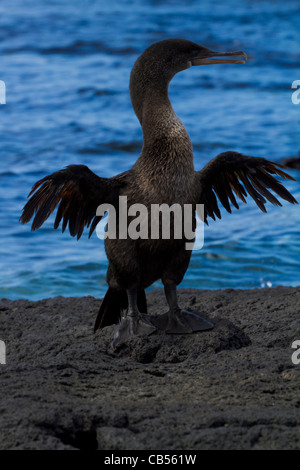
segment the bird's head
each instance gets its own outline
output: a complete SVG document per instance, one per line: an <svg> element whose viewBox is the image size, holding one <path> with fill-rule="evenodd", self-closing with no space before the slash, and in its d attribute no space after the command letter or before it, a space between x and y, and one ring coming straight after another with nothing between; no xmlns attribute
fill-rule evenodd
<svg viewBox="0 0 300 470"><path fill-rule="evenodd" d="M241 51L223 52L216 52L190 41L182 39L168 39L153 44L145 50L137 60L132 70L130 78L130 91L133 104L135 111L139 114L139 105L146 91L154 88L156 92L160 89L167 90L170 80L179 72L194 66L214 64L244 64L247 57L245 53ZM244 60L233 58L243 56Z"/></svg>
<svg viewBox="0 0 300 470"><path fill-rule="evenodd" d="M154 71L164 77L172 78L175 74L192 66L215 64L244 64L246 60L236 59L231 58L233 57L242 56L246 59L247 57L245 53L241 51L225 52L216 52L190 41L182 39L170 39L158 42L146 49L139 59L142 62ZM221 59L218 57L229 57L226 59Z"/></svg>

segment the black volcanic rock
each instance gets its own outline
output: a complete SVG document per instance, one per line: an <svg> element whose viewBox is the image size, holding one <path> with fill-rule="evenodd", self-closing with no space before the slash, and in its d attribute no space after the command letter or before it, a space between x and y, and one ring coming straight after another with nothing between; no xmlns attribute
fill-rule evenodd
<svg viewBox="0 0 300 470"><path fill-rule="evenodd" d="M282 163L288 168L296 169L300 170L300 155L297 157L291 157L284 159Z"/></svg>
<svg viewBox="0 0 300 470"><path fill-rule="evenodd" d="M197 312L215 323L214 330L188 335L167 335L160 333L134 339L114 353L110 347L114 327L108 327L93 335L93 324L101 301L92 297L76 298L59 297L35 302L24 300L11 301L2 299L0 303L0 340L5 341L7 350L6 364L0 364L1 396L0 409L1 449L102 449L113 450L148 449L152 450L239 449L300 449L300 366L292 363L292 342L300 338L300 288L277 287L269 289L239 290L179 290L179 300L183 308ZM157 290L147 294L150 314L163 313L166 309L163 291Z"/></svg>

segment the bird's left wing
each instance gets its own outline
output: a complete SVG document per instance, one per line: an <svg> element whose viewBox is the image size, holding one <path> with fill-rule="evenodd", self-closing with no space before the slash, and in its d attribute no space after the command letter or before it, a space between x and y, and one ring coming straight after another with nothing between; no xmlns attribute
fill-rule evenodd
<svg viewBox="0 0 300 470"><path fill-rule="evenodd" d="M230 201L235 208L240 209L236 199L235 195L245 203L248 193L262 211L266 212L265 205L268 199L273 205L282 206L278 199L269 191L271 190L282 198L293 204L297 203L296 199L292 196L289 192L273 175L278 175L284 179L295 180L281 169L285 166L257 157L249 157L236 152L227 151L219 155L209 162L201 171L197 172L198 202L204 205L204 220L207 224L207 216L215 220L215 216L221 219L221 213L218 204L218 200L229 213L231 213Z"/></svg>
<svg viewBox="0 0 300 470"><path fill-rule="evenodd" d="M114 205L117 203L120 189L126 182L126 177L125 173L118 175L113 178L105 178L99 177L94 173L86 165L70 165L65 169L55 172L36 182L28 196L30 198L24 207L19 221L23 224L27 223L34 216L31 229L33 231L39 228L48 218L58 205L57 215L54 224L56 230L62 220L62 231L64 231L68 225L71 236L80 238L85 226L90 228L89 235L90 237L101 217L96 215L97 208L100 204L107 203Z"/></svg>

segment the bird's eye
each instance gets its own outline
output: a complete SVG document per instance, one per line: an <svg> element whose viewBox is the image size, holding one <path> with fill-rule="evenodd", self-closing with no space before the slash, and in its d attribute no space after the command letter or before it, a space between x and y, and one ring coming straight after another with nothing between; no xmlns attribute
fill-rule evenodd
<svg viewBox="0 0 300 470"><path fill-rule="evenodd" d="M195 50L192 52L192 56L195 57L197 56L199 52Z"/></svg>

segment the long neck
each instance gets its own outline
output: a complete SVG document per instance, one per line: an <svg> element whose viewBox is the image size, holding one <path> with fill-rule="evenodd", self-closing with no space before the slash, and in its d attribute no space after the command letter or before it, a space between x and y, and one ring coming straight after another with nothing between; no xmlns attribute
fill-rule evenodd
<svg viewBox="0 0 300 470"><path fill-rule="evenodd" d="M163 79L163 77L159 80L151 80L148 75L146 78L136 74L131 78L130 89L132 104L136 114L142 126L144 143L142 152L139 160L152 160L157 166L161 162L165 165L169 162L171 166L175 164L176 168L181 164L193 171L193 151L189 136L183 124L176 114L169 99L168 92L169 80Z"/></svg>
<svg viewBox="0 0 300 470"><path fill-rule="evenodd" d="M175 131L179 129L185 130L183 125L174 110L169 99L168 92L168 88L149 87L144 94L142 107L141 122L143 133L144 146L146 148L163 139L167 140L172 137ZM187 133L185 131L185 137L187 137Z"/></svg>

